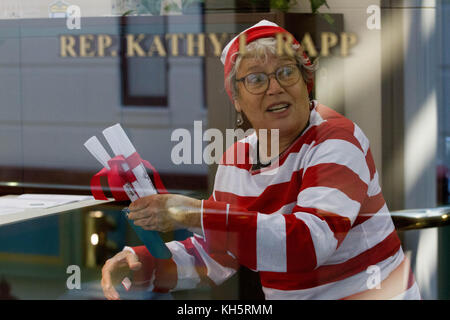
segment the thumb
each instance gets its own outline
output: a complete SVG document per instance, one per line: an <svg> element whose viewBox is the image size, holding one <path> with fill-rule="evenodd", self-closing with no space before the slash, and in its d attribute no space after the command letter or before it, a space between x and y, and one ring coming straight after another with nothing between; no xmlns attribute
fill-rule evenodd
<svg viewBox="0 0 450 320"><path fill-rule="evenodd" d="M142 264L143 263L135 261L137 262L133 262L129 263L129 266L130 270L135 271L137 271L141 269L142 265Z"/></svg>
<svg viewBox="0 0 450 320"><path fill-rule="evenodd" d="M139 270L142 266L142 265L141 261L140 263L136 254L132 253L133 254L128 254L126 257L127 262L130 269L130 270L135 271Z"/></svg>

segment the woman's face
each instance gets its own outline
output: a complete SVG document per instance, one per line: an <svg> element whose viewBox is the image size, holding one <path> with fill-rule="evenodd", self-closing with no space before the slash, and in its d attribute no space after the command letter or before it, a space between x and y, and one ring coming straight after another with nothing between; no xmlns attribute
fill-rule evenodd
<svg viewBox="0 0 450 320"><path fill-rule="evenodd" d="M309 118L309 99L306 85L301 75L298 82L288 87L281 87L274 75L270 77L268 89L263 93L256 95L247 91L243 82L238 81L238 93L235 103L235 107L238 112L243 112L246 116L255 130L266 129L279 129L280 138L293 136L294 138L303 130L307 123ZM296 64L294 57L280 57L276 55L269 55L267 61L257 58L243 58L237 71L236 79L240 79L252 73L263 72L269 75L282 66Z"/></svg>

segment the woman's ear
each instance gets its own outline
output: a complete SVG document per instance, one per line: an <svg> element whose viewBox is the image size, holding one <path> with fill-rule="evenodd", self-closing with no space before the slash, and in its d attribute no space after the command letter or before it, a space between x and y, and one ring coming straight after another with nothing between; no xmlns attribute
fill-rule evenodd
<svg viewBox="0 0 450 320"><path fill-rule="evenodd" d="M234 105L235 109L237 112L241 112L242 110L237 99L234 99Z"/></svg>

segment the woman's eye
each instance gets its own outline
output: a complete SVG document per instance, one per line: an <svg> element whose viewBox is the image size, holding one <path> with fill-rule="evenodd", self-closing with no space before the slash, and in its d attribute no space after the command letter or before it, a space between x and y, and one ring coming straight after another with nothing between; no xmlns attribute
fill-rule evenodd
<svg viewBox="0 0 450 320"><path fill-rule="evenodd" d="M246 79L248 84L260 84L265 82L266 77L263 73L259 73L257 74L252 74L248 75Z"/></svg>
<svg viewBox="0 0 450 320"><path fill-rule="evenodd" d="M282 67L279 71L279 76L284 77L288 77L293 74L293 68L289 66L285 67Z"/></svg>

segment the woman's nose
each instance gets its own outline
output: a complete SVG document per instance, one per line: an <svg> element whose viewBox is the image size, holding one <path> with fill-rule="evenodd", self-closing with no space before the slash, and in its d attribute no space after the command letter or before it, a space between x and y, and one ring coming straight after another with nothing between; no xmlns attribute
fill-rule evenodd
<svg viewBox="0 0 450 320"><path fill-rule="evenodd" d="M268 88L266 92L266 94L270 95L277 94L284 92L284 89L280 84L275 75L271 74L273 75L270 75L268 81L269 81Z"/></svg>

